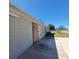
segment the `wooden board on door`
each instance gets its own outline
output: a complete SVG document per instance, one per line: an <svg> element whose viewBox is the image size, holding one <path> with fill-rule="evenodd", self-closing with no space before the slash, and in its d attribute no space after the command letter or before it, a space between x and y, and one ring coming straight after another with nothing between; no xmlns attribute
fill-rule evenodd
<svg viewBox="0 0 79 59"><path fill-rule="evenodd" d="M37 24L36 23L32 23L32 33L33 39L33 43L37 41L38 39L38 31Z"/></svg>

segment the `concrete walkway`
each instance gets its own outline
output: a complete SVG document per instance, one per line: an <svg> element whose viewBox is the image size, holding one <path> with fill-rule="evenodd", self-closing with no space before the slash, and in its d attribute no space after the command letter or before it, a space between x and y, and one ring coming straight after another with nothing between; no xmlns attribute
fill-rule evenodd
<svg viewBox="0 0 79 59"><path fill-rule="evenodd" d="M68 56L69 58L68 49L68 38L65 38L55 37L56 40L55 40L57 48L59 59L69 59Z"/></svg>
<svg viewBox="0 0 79 59"><path fill-rule="evenodd" d="M57 42L58 40L59 44L61 46L66 54L69 55L69 38L59 37L55 37L56 41ZM55 43L57 44L58 44L58 43Z"/></svg>
<svg viewBox="0 0 79 59"><path fill-rule="evenodd" d="M34 46L33 46L27 50L20 56L16 59L68 59L68 58L67 54L66 54L61 46L60 42L57 40L55 40L55 38L50 37L46 37L42 39L35 43Z"/></svg>

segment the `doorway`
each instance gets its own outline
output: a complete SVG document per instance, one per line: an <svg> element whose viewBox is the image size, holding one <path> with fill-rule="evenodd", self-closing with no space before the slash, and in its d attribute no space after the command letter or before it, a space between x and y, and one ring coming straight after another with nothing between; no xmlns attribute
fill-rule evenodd
<svg viewBox="0 0 79 59"><path fill-rule="evenodd" d="M32 23L32 30L33 42L34 44L38 39L38 28L36 23Z"/></svg>

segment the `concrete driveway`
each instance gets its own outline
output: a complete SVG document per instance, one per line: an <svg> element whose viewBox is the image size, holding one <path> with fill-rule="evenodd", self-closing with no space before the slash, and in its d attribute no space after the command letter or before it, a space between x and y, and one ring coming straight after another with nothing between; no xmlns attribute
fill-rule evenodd
<svg viewBox="0 0 79 59"><path fill-rule="evenodd" d="M46 37L42 39L35 43L32 47L26 50L22 55L20 55L17 59L68 59L68 54L67 54L69 52L65 51L66 49L68 49L67 47L63 47L66 46L67 43L65 41L63 41L63 37L62 40L60 40L61 38L58 38L56 37L55 39L54 37ZM63 42L63 43L62 43ZM65 42L65 43L64 42Z"/></svg>

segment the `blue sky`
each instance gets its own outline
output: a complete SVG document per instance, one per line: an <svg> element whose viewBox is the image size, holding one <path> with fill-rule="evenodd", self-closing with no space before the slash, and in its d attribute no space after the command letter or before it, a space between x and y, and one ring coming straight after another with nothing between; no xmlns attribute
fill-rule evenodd
<svg viewBox="0 0 79 59"><path fill-rule="evenodd" d="M61 25L65 25L63 26L68 27L69 25L69 0L12 0L12 4L13 3L18 7L19 7L27 13L28 13L32 16L36 18L40 19L47 25L48 24L52 24L56 26L57 27Z"/></svg>

